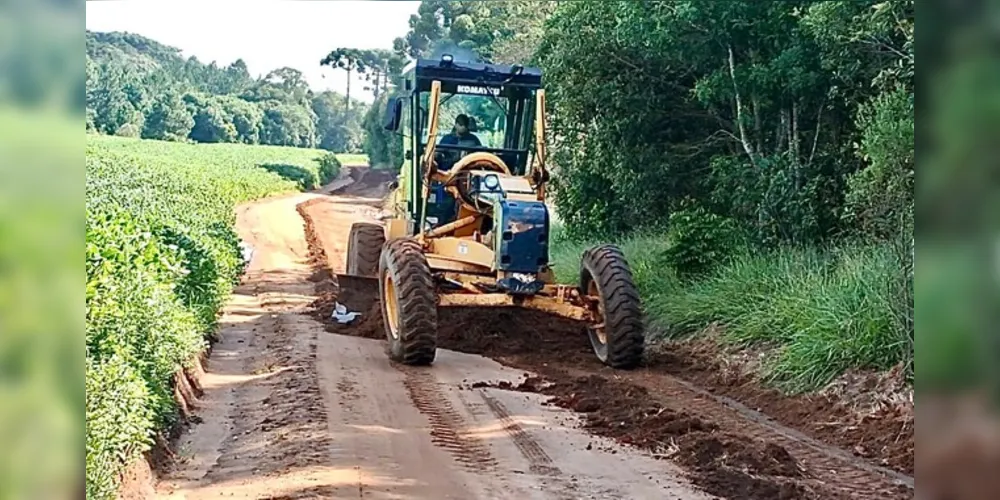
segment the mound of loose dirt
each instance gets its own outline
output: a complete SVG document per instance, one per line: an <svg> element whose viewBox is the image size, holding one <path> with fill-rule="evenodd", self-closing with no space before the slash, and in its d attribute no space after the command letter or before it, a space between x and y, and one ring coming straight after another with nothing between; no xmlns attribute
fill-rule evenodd
<svg viewBox="0 0 1000 500"><path fill-rule="evenodd" d="M356 278L342 275L338 275L334 278L338 283L338 293L321 295L313 304L316 317L327 325L325 330L334 333L374 339L384 339L385 335L382 321L380 305L378 301L378 288L377 281L370 279ZM337 302L345 306L349 311L360 312L360 316L349 324L344 325L331 321L331 317Z"/></svg>
<svg viewBox="0 0 1000 500"><path fill-rule="evenodd" d="M352 196L368 198L381 198L389 191L388 184L395 179L395 175L391 170L374 169L367 167L349 167L349 175L354 181L354 182L334 192L339 196Z"/></svg>
<svg viewBox="0 0 1000 500"><path fill-rule="evenodd" d="M584 414L583 427L596 434L650 451L660 458L670 458L688 467L694 482L712 494L728 498L753 499L779 499L830 498L825 495L817 495L795 479L803 477L801 468L787 450L772 443L763 443L741 436L720 431L715 424L664 406L653 399L645 388L595 375L575 378L556 370L547 370L546 378L530 377L518 386L503 383L492 386L502 389L549 395L548 403Z"/></svg>
<svg viewBox="0 0 1000 500"><path fill-rule="evenodd" d="M693 341L672 343L654 352L647 353L645 366L650 370L679 376L713 392L736 400L767 415L775 420L824 442L836 445L872 462L911 475L914 470L914 417L911 404L856 404L859 399L871 400L885 382L881 382L870 376L843 382L844 387L826 394L789 396L764 385L752 370L734 367L733 358L712 338ZM842 392L860 392L857 397L839 397Z"/></svg>

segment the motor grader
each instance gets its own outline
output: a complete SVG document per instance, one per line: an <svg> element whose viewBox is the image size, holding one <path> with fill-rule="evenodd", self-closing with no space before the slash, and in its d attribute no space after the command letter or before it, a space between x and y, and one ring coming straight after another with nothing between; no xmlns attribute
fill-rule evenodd
<svg viewBox="0 0 1000 500"><path fill-rule="evenodd" d="M347 275L377 279L390 359L408 365L429 365L435 360L439 307L510 307L539 310L581 322L587 329L594 352L603 363L620 370L635 367L641 360L645 340L640 300L628 264L621 251L613 245L598 245L583 252L577 285L557 284L548 258L551 223L546 198L545 94L539 68L456 61L449 55L439 60L419 59L405 68L399 96L388 101L384 128L403 137L405 162L390 195L384 224L354 223L350 233L347 256ZM461 110L488 108L490 139L480 146L439 144L445 107L458 103Z"/></svg>

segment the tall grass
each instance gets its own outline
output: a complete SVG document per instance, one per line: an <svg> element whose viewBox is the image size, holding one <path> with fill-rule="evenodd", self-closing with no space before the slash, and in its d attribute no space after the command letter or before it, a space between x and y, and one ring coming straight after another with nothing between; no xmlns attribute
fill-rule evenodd
<svg viewBox="0 0 1000 500"><path fill-rule="evenodd" d="M911 356L909 333L900 315L905 294L901 292L903 267L897 254L889 246L844 246L830 249L810 248L785 248L763 253L738 255L705 277L689 283L679 279L660 256L670 243L663 235L649 234L618 241L631 265L653 329L674 338L696 334L712 323L723 325L723 341L736 347L767 345L777 349L763 367L763 378L789 392L815 391L849 369L886 370ZM565 283L576 282L580 255L590 244L556 239L552 252L557 279Z"/></svg>

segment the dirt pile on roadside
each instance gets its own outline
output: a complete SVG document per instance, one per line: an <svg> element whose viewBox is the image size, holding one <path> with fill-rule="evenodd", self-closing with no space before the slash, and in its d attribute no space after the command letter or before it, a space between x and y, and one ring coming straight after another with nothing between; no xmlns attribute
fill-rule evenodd
<svg viewBox="0 0 1000 500"><path fill-rule="evenodd" d="M395 179L396 175L392 170L373 169L369 167L349 167L349 175L354 181L354 182L330 194L341 196L372 198L382 198L389 192L388 184Z"/></svg>
<svg viewBox="0 0 1000 500"><path fill-rule="evenodd" d="M689 467L693 481L709 493L727 498L754 499L784 499L831 498L814 492L797 479L803 478L802 469L786 449L772 443L763 443L746 437L720 431L717 425L689 414L666 407L653 399L645 388L595 375L580 377L573 377L557 370L548 370L544 377L530 377L519 385L475 383L474 387L495 387L500 389L549 395L548 404L583 413L582 425L592 433L647 450L660 459L668 458Z"/></svg>
<svg viewBox="0 0 1000 500"><path fill-rule="evenodd" d="M914 418L912 402L898 401L900 373L854 375L843 378L822 394L789 396L764 385L754 371L740 362L738 356L731 355L714 339L709 337L693 341L671 343L647 353L645 365L649 370L681 377L713 392L736 400L786 425L798 429L818 440L836 445L874 463L910 475L914 473ZM877 395L893 393L892 402Z"/></svg>

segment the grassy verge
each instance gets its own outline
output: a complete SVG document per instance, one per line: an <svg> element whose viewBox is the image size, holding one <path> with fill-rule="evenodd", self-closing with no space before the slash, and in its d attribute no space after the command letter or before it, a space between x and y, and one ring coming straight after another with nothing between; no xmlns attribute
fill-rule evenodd
<svg viewBox="0 0 1000 500"><path fill-rule="evenodd" d="M316 184L322 169L328 174L340 165L322 161L324 151L237 145L196 145L89 136L86 148L86 469L88 498L114 498L121 468L149 448L153 434L177 419L171 384L175 371L204 348L216 325L217 313L245 266L233 228L236 204L273 194L291 192Z"/></svg>
<svg viewBox="0 0 1000 500"><path fill-rule="evenodd" d="M776 250L768 253L739 255L704 278L691 282L680 281L671 269L662 263L661 255L670 243L663 236L645 235L619 242L631 264L651 322L659 332L674 338L697 333L713 322L722 325L726 342L736 346L766 345L776 347L776 353L764 366L762 376L788 392L804 392L819 389L850 368L884 370L910 359L912 345L904 317L905 291L901 286L901 264L890 247L848 246L827 250L813 248ZM576 278L580 254L589 244L557 240L552 252L557 278L571 284Z"/></svg>

